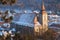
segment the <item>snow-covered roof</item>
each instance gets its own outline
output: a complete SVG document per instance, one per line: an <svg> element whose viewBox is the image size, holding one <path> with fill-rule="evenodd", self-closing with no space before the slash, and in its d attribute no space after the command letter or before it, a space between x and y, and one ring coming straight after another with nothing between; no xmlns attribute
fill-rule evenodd
<svg viewBox="0 0 60 40"><path fill-rule="evenodd" d="M31 13L30 14L28 13L24 14L21 14L18 20L17 18L15 19L19 21L13 21L17 24L26 26L33 27L34 27L34 22L35 14Z"/></svg>

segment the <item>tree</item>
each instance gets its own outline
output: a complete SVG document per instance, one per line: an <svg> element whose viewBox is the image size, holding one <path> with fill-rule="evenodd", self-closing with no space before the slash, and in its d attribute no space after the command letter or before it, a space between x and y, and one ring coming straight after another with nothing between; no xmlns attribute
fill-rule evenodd
<svg viewBox="0 0 60 40"><path fill-rule="evenodd" d="M10 0L10 5L17 3L16 2L16 0Z"/></svg>
<svg viewBox="0 0 60 40"><path fill-rule="evenodd" d="M16 3L16 0L0 0L0 3L4 5L7 4L11 5Z"/></svg>
<svg viewBox="0 0 60 40"><path fill-rule="evenodd" d="M13 20L13 16L12 15L14 14L10 13L9 15L8 10L4 13L6 14L2 14L5 16L2 16L2 17L5 23L6 22L11 22ZM11 16L7 16L10 15L11 14Z"/></svg>

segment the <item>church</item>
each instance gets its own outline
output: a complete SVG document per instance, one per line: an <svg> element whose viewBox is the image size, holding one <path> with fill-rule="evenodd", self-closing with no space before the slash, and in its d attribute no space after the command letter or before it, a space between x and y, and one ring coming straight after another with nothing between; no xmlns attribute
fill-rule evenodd
<svg viewBox="0 0 60 40"><path fill-rule="evenodd" d="M48 15L45 9L44 2L42 2L41 8L41 12L39 13L39 17L35 16L34 23L34 27L35 35L37 33L39 35L47 31L48 29Z"/></svg>

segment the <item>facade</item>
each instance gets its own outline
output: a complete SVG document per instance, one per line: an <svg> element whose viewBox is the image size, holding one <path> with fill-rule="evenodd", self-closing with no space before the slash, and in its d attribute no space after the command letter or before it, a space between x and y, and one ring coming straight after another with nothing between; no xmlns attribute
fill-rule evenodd
<svg viewBox="0 0 60 40"><path fill-rule="evenodd" d="M35 36L37 33L39 36L40 32L39 34L40 31L40 28L42 28L41 24L38 22L37 17L38 16L35 16L34 21L34 30L35 34L34 32Z"/></svg>

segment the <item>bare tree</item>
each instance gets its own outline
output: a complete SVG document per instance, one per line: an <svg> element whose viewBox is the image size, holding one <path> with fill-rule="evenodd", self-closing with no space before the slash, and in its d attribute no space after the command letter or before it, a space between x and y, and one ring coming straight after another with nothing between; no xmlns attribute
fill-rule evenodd
<svg viewBox="0 0 60 40"><path fill-rule="evenodd" d="M0 3L4 5L7 4L11 5L17 2L15 1L17 0L0 0Z"/></svg>

